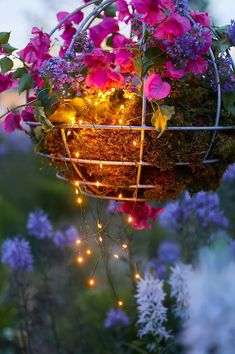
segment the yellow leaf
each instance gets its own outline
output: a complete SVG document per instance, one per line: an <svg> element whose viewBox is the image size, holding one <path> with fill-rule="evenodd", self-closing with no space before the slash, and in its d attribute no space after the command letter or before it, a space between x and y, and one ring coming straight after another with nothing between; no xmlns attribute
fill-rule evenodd
<svg viewBox="0 0 235 354"><path fill-rule="evenodd" d="M68 104L63 104L51 115L50 120L53 123L71 123L75 120L77 112L75 108Z"/></svg>
<svg viewBox="0 0 235 354"><path fill-rule="evenodd" d="M153 113L152 120L152 124L160 134L159 133L158 138L160 138L166 129L168 120L170 120L175 113L175 111L174 107L165 105L161 106L160 105L157 111Z"/></svg>

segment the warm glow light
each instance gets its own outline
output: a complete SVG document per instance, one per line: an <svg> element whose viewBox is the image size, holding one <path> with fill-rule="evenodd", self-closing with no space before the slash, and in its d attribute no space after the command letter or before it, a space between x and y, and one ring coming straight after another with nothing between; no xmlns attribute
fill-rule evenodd
<svg viewBox="0 0 235 354"><path fill-rule="evenodd" d="M76 188L75 192L78 196L79 193L78 188L77 190Z"/></svg>
<svg viewBox="0 0 235 354"><path fill-rule="evenodd" d="M103 166L101 162L100 164L100 168L103 168Z"/></svg>
<svg viewBox="0 0 235 354"><path fill-rule="evenodd" d="M112 88L111 91L114 92L115 92L115 88Z"/></svg>
<svg viewBox="0 0 235 354"><path fill-rule="evenodd" d="M117 259L119 259L119 255L118 254L114 254L113 257Z"/></svg>
<svg viewBox="0 0 235 354"><path fill-rule="evenodd" d="M102 229L102 224L98 222L97 225L98 228L101 229Z"/></svg>
<svg viewBox="0 0 235 354"><path fill-rule="evenodd" d="M95 279L94 278L90 278L88 281L89 286L91 287L95 286Z"/></svg>
<svg viewBox="0 0 235 354"><path fill-rule="evenodd" d="M135 141L133 141L133 145L136 146L137 146L137 142Z"/></svg>
<svg viewBox="0 0 235 354"><path fill-rule="evenodd" d="M74 116L73 118L72 116L71 120L71 124L75 124L76 121Z"/></svg>
<svg viewBox="0 0 235 354"><path fill-rule="evenodd" d="M99 237L99 241L102 242L103 240L103 238L101 237Z"/></svg>
<svg viewBox="0 0 235 354"><path fill-rule="evenodd" d="M117 303L118 306L121 307L124 305L123 301L122 300L118 300Z"/></svg>
<svg viewBox="0 0 235 354"><path fill-rule="evenodd" d="M119 124L122 124L123 122L123 120L121 119L119 119Z"/></svg>
<svg viewBox="0 0 235 354"><path fill-rule="evenodd" d="M77 239L76 242L77 245L80 245L81 244L81 240L79 239Z"/></svg>
<svg viewBox="0 0 235 354"><path fill-rule="evenodd" d="M90 99L88 99L88 103L91 103L93 101Z"/></svg>
<svg viewBox="0 0 235 354"><path fill-rule="evenodd" d="M123 199L121 198L123 197L121 193L119 195L119 199Z"/></svg>
<svg viewBox="0 0 235 354"><path fill-rule="evenodd" d="M68 136L71 134L71 130L70 129L67 133L67 137Z"/></svg>
<svg viewBox="0 0 235 354"><path fill-rule="evenodd" d="M135 279L138 280L140 280L140 274L138 273L135 274Z"/></svg>
<svg viewBox="0 0 235 354"><path fill-rule="evenodd" d="M97 180L96 184L97 188L101 185L100 184Z"/></svg>
<svg viewBox="0 0 235 354"><path fill-rule="evenodd" d="M76 152L75 156L76 156L77 159L80 155L79 152Z"/></svg>
<svg viewBox="0 0 235 354"><path fill-rule="evenodd" d="M87 249L86 252L87 255L91 255L92 253L90 249Z"/></svg>
<svg viewBox="0 0 235 354"><path fill-rule="evenodd" d="M83 257L79 256L77 259L78 263L81 264L82 264L84 260Z"/></svg>
<svg viewBox="0 0 235 354"><path fill-rule="evenodd" d="M97 105L99 104L96 100L95 105L95 106L99 106Z"/></svg>
<svg viewBox="0 0 235 354"><path fill-rule="evenodd" d="M128 222L130 223L134 220L133 219L130 215L128 218Z"/></svg>
<svg viewBox="0 0 235 354"><path fill-rule="evenodd" d="M78 204L82 204L82 198L79 197L77 200Z"/></svg>
<svg viewBox="0 0 235 354"><path fill-rule="evenodd" d="M120 108L122 110L126 107L123 105L121 105Z"/></svg>
<svg viewBox="0 0 235 354"><path fill-rule="evenodd" d="M82 124L84 122L81 120L79 120L79 124Z"/></svg>
<svg viewBox="0 0 235 354"><path fill-rule="evenodd" d="M127 249L128 247L128 245L127 244L123 244L122 247L123 249Z"/></svg>
<svg viewBox="0 0 235 354"><path fill-rule="evenodd" d="M77 181L75 181L75 186L79 186L79 182Z"/></svg>

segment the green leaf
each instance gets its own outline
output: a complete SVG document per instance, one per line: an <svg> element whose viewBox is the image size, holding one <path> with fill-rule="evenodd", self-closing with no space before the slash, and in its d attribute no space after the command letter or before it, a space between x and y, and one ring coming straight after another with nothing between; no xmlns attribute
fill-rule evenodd
<svg viewBox="0 0 235 354"><path fill-rule="evenodd" d="M16 48L12 46L8 43L6 44L4 44L1 46L4 52L5 53L10 54L16 50L18 48Z"/></svg>
<svg viewBox="0 0 235 354"><path fill-rule="evenodd" d="M7 44L10 37L10 32L0 32L0 44Z"/></svg>
<svg viewBox="0 0 235 354"><path fill-rule="evenodd" d="M20 78L25 74L27 73L26 69L23 67L16 69L14 73L13 74L13 78L15 79Z"/></svg>
<svg viewBox="0 0 235 354"><path fill-rule="evenodd" d="M11 59L7 57L4 57L0 59L0 64L1 72L4 74L8 72L12 69L14 64L12 60Z"/></svg>
<svg viewBox="0 0 235 354"><path fill-rule="evenodd" d="M235 91L231 92L228 92L223 94L222 97L223 104L226 111L234 116L235 116Z"/></svg>
<svg viewBox="0 0 235 354"><path fill-rule="evenodd" d="M116 8L115 4L112 4L108 6L104 9L105 16L106 15L110 17L115 17L116 15Z"/></svg>
<svg viewBox="0 0 235 354"><path fill-rule="evenodd" d="M135 70L138 76L141 77L142 77L143 69L143 64L142 59L143 58L139 57L135 59L134 60L134 64Z"/></svg>
<svg viewBox="0 0 235 354"><path fill-rule="evenodd" d="M152 124L160 134L159 134L158 138L160 138L166 129L168 120L170 120L175 113L175 110L173 106L162 105L161 107L160 105L157 111L153 113L152 120L151 119Z"/></svg>
<svg viewBox="0 0 235 354"><path fill-rule="evenodd" d="M27 73L25 73L19 80L18 87L18 91L20 95L23 91L33 88L34 84L33 78Z"/></svg>
<svg viewBox="0 0 235 354"><path fill-rule="evenodd" d="M150 47L146 50L145 55L142 59L143 67L143 75L145 75L151 67L155 66L159 66L163 65L167 62L167 58L165 54L160 48L156 47Z"/></svg>
<svg viewBox="0 0 235 354"><path fill-rule="evenodd" d="M109 36L106 41L106 45L110 47L114 46L113 45L113 36Z"/></svg>
<svg viewBox="0 0 235 354"><path fill-rule="evenodd" d="M37 119L38 119L42 126L42 129L46 132L50 131L54 127L52 123L42 114L42 108L40 107L36 107L35 110L35 115Z"/></svg>
<svg viewBox="0 0 235 354"><path fill-rule="evenodd" d="M38 92L37 96L41 102L42 105L44 109L45 113L47 117L51 116L51 115L54 110L55 105L59 102L59 100L55 95L51 93L51 89L48 87L42 87Z"/></svg>

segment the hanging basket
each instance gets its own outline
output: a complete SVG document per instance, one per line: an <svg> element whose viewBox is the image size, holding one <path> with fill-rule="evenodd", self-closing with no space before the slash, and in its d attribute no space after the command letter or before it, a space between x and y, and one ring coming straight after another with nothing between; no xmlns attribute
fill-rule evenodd
<svg viewBox="0 0 235 354"><path fill-rule="evenodd" d="M83 91L81 96L69 99L65 99L49 118L53 125L52 129L44 132L38 150L38 154L47 158L52 166L56 168L58 177L72 184L78 194L82 193L91 197L106 199L135 201L172 199L185 189L195 193L202 190L215 190L219 185L223 174L228 165L235 160L235 127L232 121L221 108L221 91L219 75L214 55L211 48L209 52L213 66L217 84L217 93L207 92L203 96L198 96L199 83L196 77L191 78L190 87L180 80L175 83L170 97L161 102L175 107L175 115L168 123L166 130L161 136L151 122L153 111L144 94L140 96L123 89L112 88L106 91L88 89ZM104 1L91 12L79 27L76 36L86 31L98 14L115 1ZM41 123L28 122L32 128ZM183 111L187 105L187 113ZM143 37L145 29L143 25Z"/></svg>

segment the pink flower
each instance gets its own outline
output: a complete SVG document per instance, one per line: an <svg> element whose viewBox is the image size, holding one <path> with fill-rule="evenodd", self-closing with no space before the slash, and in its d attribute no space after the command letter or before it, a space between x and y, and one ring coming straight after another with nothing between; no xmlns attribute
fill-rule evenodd
<svg viewBox="0 0 235 354"><path fill-rule="evenodd" d="M91 40L93 40L95 47L99 47L103 41L108 35L119 31L119 27L116 19L106 16L102 19L104 20L98 24L90 29L90 36Z"/></svg>
<svg viewBox="0 0 235 354"><path fill-rule="evenodd" d="M116 48L125 48L126 46L127 45L131 43L130 39L126 38L124 35L120 34L114 34L113 39L113 46L111 47Z"/></svg>
<svg viewBox="0 0 235 354"><path fill-rule="evenodd" d="M150 101L153 99L162 99L170 95L171 90L171 86L167 82L163 82L160 75L158 74L151 74L147 79L144 87L144 91L149 101Z"/></svg>
<svg viewBox="0 0 235 354"><path fill-rule="evenodd" d="M203 74L207 70L208 64L206 60L203 58L201 57L196 60L192 60L188 63L187 70L188 71L193 73L197 75Z"/></svg>
<svg viewBox="0 0 235 354"><path fill-rule="evenodd" d="M129 10L128 5L126 1L127 0L118 0L116 7L117 5L118 19L120 21L125 21L123 22L128 23L132 16Z"/></svg>
<svg viewBox="0 0 235 354"><path fill-rule="evenodd" d="M211 21L208 14L209 13L205 13L197 11L191 11L191 13L190 14L194 21L200 24L205 27L210 27L211 25Z"/></svg>
<svg viewBox="0 0 235 354"><path fill-rule="evenodd" d="M121 49L115 52L115 63L114 61L115 66L119 66L120 67L120 71L124 73L133 72L134 70L133 54L127 50L125 49Z"/></svg>
<svg viewBox="0 0 235 354"><path fill-rule="evenodd" d="M36 121L34 114L34 108L29 106L30 107L26 107L23 111L22 109L21 116L22 120L27 122L28 121Z"/></svg>
<svg viewBox="0 0 235 354"><path fill-rule="evenodd" d="M125 82L124 78L122 74L118 73L111 69L107 69L100 67L96 68L93 68L89 73L86 78L86 85L91 88L97 88L101 90L107 90L113 87L118 88L123 88L125 84Z"/></svg>
<svg viewBox="0 0 235 354"><path fill-rule="evenodd" d="M11 113L8 114L2 124L3 130L8 133L10 133L18 129L19 130L23 130L20 124L21 120L21 118L20 114L11 112L13 113Z"/></svg>
<svg viewBox="0 0 235 354"><path fill-rule="evenodd" d="M0 74L0 92L2 92L8 89L12 86L13 81L12 80L12 75L11 73L4 75L1 73Z"/></svg>
<svg viewBox="0 0 235 354"><path fill-rule="evenodd" d="M72 23L70 22L77 24L78 24L83 20L84 14L80 11L76 12L69 20L67 20L65 24ZM63 11L56 14L58 22L61 22L65 17L69 15L69 12Z"/></svg>
<svg viewBox="0 0 235 354"><path fill-rule="evenodd" d="M148 219L156 220L156 217L162 213L163 209L156 208L151 206L145 202L124 202L120 204L116 210L121 213L128 215L130 217L131 223L132 228L139 230L145 229L146 228L151 230L152 226L148 221Z"/></svg>
<svg viewBox="0 0 235 354"><path fill-rule="evenodd" d="M172 0L132 0L131 2L134 7L139 14L142 15L142 21L145 22L150 25L154 25L157 23L161 22L165 17L163 10L168 9L171 13L174 9L174 1Z"/></svg>
<svg viewBox="0 0 235 354"><path fill-rule="evenodd" d="M169 60L166 64L167 71L163 74L163 77L169 77L173 79L179 79L185 76L186 75L186 71L184 70L175 68L172 62L170 61Z"/></svg>
<svg viewBox="0 0 235 354"><path fill-rule="evenodd" d="M111 60L112 54L104 52L103 50L99 48L95 48L92 52L88 53L85 54L85 56L84 60L86 65L91 68L95 68L99 66L104 66L111 63Z"/></svg>
<svg viewBox="0 0 235 354"><path fill-rule="evenodd" d="M49 53L49 51L51 43L50 38L48 34L43 32L35 26L32 30L32 33L34 36L23 50L19 51L18 53L21 59L25 61L26 63L34 65L37 68L41 66L43 62L43 61L47 60L51 57Z"/></svg>
<svg viewBox="0 0 235 354"><path fill-rule="evenodd" d="M184 32L188 31L191 29L191 25L189 20L184 17L176 13L170 16L171 17L166 18L164 22L158 26L153 35L158 39L165 39L169 41L170 42L174 42L174 38L177 36L181 36Z"/></svg>

